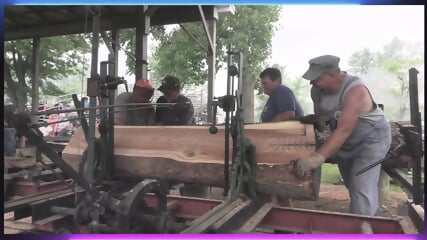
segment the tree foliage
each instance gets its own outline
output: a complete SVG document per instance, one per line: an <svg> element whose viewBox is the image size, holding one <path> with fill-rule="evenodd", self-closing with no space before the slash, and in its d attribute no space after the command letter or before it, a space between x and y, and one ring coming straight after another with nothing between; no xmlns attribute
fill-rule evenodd
<svg viewBox="0 0 427 240"><path fill-rule="evenodd" d="M61 95L65 92L55 84L55 80L61 79L70 75L77 75L82 69L77 67L82 61L83 53L90 50L88 42L82 35L68 35L63 36L44 38L40 39L40 46L41 50L40 55L40 89L42 94L51 95ZM21 40L5 42L4 51L4 81L4 86L5 92L12 103L16 105L19 110L23 110L27 104L28 96L31 92L32 80L32 40Z"/></svg>
<svg viewBox="0 0 427 240"><path fill-rule="evenodd" d="M366 48L362 49L362 50L354 52L350 58L349 63L350 67L351 65L352 67L351 71L357 74L367 74L369 70L370 69L377 66L378 64L378 58L377 53L373 52Z"/></svg>
<svg viewBox="0 0 427 240"><path fill-rule="evenodd" d="M236 6L236 14L232 16L223 17L218 20L217 25L217 46L216 50L217 56L217 69L223 65L227 59L227 45L232 44L235 49L244 53L246 62L245 69L245 75L253 82L263 67L265 62L271 53L271 41L275 28L274 23L279 20L280 6ZM201 22L195 22L182 24L183 28L179 26L166 30L164 26L151 27L151 31L153 38L159 43L155 50L153 55L149 62L150 69L153 76L161 77L170 74L176 75L186 84L202 84L207 81L207 64L206 66L208 42ZM121 33L121 42L125 49L133 54L135 50L135 30L128 30ZM134 62L128 59L127 66L130 73L134 73ZM187 32L191 33L202 46L199 45Z"/></svg>
<svg viewBox="0 0 427 240"><path fill-rule="evenodd" d="M243 76L244 90L244 98L247 98L246 104L251 111L245 111L252 115L248 121L253 121L253 114L254 110L253 103L255 85L258 81L258 77L271 53L271 40L276 29L275 24L278 21L280 12L280 6L245 6L237 5L235 15L222 17L217 22L216 68L217 70L227 62L227 48L228 44L232 45L234 50L242 52L244 56ZM183 85L188 84L200 85L206 82L208 78L207 57L208 41L203 26L201 22L195 22L182 24L183 27L177 26L172 29L166 29L163 27L156 27L151 30L153 37L158 43L153 55L149 60L149 66L151 73L152 80L157 81L167 75L174 75L181 79ZM125 48L130 52L134 51L135 33L130 31L122 36L122 41ZM127 61L127 66L132 74L134 71L134 62Z"/></svg>
<svg viewBox="0 0 427 240"><path fill-rule="evenodd" d="M391 41L384 45L383 49L379 52L375 52L365 49L354 52L349 61L352 73L368 75L375 69L379 69L393 76L393 80L376 79L376 81L388 81L381 84L383 91L388 93L397 103L387 109L392 109L391 118L398 120L402 120L408 113L409 91L408 70L413 67L419 68L423 66L424 62L424 46L420 43L411 44L404 42L396 37L394 37Z"/></svg>

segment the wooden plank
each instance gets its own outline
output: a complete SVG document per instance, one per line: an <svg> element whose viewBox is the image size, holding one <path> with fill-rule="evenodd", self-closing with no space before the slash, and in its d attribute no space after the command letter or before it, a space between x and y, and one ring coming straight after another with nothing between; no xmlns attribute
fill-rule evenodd
<svg viewBox="0 0 427 240"><path fill-rule="evenodd" d="M223 187L224 137L224 126L218 126L218 134L209 134L208 126L150 126L146 127L124 126L115 126L115 175L122 178L132 177L145 178L158 178L175 182L192 183L219 187ZM266 194L276 194L280 196L296 199L316 199L318 186L320 182L320 176L315 176L311 179L303 181L295 177L291 171L290 161L309 154L315 150L315 141L314 130L311 125L304 125L297 122L283 122L281 123L259 124L245 125L246 135L256 147L257 175L257 182L259 191ZM77 171L80 158L87 145L81 129L70 141L62 154L64 159Z"/></svg>
<svg viewBox="0 0 427 240"><path fill-rule="evenodd" d="M34 166L36 162L35 158L29 158L11 157L4 157L5 165L8 168L29 168Z"/></svg>
<svg viewBox="0 0 427 240"><path fill-rule="evenodd" d="M10 229L22 231L29 231L34 230L38 228L38 225L30 223L17 221L4 220L4 228L6 229Z"/></svg>

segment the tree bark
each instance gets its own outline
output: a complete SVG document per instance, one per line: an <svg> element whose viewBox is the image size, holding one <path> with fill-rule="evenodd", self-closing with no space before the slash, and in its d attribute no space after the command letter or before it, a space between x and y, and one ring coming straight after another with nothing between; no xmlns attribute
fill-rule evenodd
<svg viewBox="0 0 427 240"><path fill-rule="evenodd" d="M39 101L39 97L40 75L40 38L35 37L37 38L33 38L33 45L32 66L32 100L31 98L32 104L31 103L32 108L32 112L34 113L38 111ZM33 124L38 122L38 116L34 115L33 115L32 120Z"/></svg>
<svg viewBox="0 0 427 240"><path fill-rule="evenodd" d="M23 111L25 110L25 106L27 103L27 86L25 78L25 69L23 65L25 64L24 60L19 52L13 51L13 62L16 75L18 82L16 90L18 98L17 97L17 102L16 107L18 111Z"/></svg>
<svg viewBox="0 0 427 240"><path fill-rule="evenodd" d="M223 175L224 163L224 127L220 126L217 134L209 134L207 126L157 126L149 127L115 126L114 165L114 175L120 179L133 178L150 178L166 180L172 182L201 184L208 186L223 187L224 181ZM256 152L255 156L257 164L256 173L256 185L259 193L268 195L272 194L280 197L304 200L313 200L317 199L320 182L320 175L315 174L307 180L301 180L292 173L291 161L303 156L309 155L315 148L315 139L313 127L309 125L303 125L298 122L285 122L281 123L257 124L245 125L246 135L256 147ZM81 156L87 145L83 134L80 130L71 140L62 153L64 160L77 170Z"/></svg>
<svg viewBox="0 0 427 240"><path fill-rule="evenodd" d="M5 60L4 63L4 74L6 85L7 86L6 93L12 102L13 105L17 106L18 101L17 90L16 81L15 83L12 79L10 66Z"/></svg>

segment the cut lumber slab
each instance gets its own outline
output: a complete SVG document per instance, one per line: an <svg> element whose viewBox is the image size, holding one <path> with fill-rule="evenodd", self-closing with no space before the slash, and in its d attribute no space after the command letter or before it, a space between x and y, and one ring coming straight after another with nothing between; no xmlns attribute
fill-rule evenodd
<svg viewBox="0 0 427 240"><path fill-rule="evenodd" d="M114 173L116 177L125 178L152 178L184 183L192 183L210 186L222 187L224 179L223 173L224 163L225 143L224 126L218 126L218 133L213 135L209 133L207 126L115 126L115 146ZM320 174L314 175L312 179L306 180L300 180L291 173L290 161L309 154L315 150L315 139L314 130L311 125L304 125L297 122L283 122L281 123L257 124L245 125L246 135L256 147L257 175L257 188L260 193L270 194L297 199L313 200L317 199L320 182ZM69 143L62 153L64 160L77 170L80 159L87 146L83 133L80 129ZM232 142L230 138L230 146Z"/></svg>

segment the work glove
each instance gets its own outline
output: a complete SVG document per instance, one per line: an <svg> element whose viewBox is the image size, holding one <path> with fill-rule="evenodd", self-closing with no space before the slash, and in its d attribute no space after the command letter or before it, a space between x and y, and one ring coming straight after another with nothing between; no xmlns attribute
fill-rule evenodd
<svg viewBox="0 0 427 240"><path fill-rule="evenodd" d="M291 161L291 162L293 174L302 179L306 179L310 176L311 170L315 169L321 166L322 163L326 160L324 156L316 152L314 152L308 156L300 158L301 159Z"/></svg>
<svg viewBox="0 0 427 240"><path fill-rule="evenodd" d="M323 132L323 131L326 127L326 123L319 117L314 114L310 114L299 118L298 119L299 122L305 124L313 124L315 128L318 132Z"/></svg>

